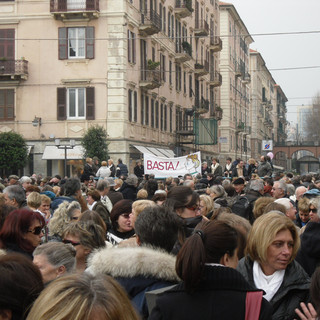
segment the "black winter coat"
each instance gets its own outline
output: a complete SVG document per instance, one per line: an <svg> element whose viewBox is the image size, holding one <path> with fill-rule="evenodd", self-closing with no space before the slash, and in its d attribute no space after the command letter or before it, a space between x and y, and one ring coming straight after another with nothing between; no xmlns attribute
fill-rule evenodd
<svg viewBox="0 0 320 320"><path fill-rule="evenodd" d="M137 187L130 185L129 185L125 182L124 182L119 191L122 193L124 199L129 199L133 201L135 201L137 197Z"/></svg>
<svg viewBox="0 0 320 320"><path fill-rule="evenodd" d="M301 240L301 245L296 259L308 274L311 277L316 268L316 267L320 265L320 248L319 244L320 238L320 224L309 221L303 233L300 238Z"/></svg>
<svg viewBox="0 0 320 320"><path fill-rule="evenodd" d="M291 320L296 318L295 309L300 307L300 302L309 302L309 295L310 279L301 266L295 261L287 266L282 284L271 300L270 303L273 309L272 318L274 320ZM253 261L249 258L242 258L239 263L237 269L252 286L255 287L253 276Z"/></svg>
<svg viewBox="0 0 320 320"><path fill-rule="evenodd" d="M179 284L173 288L159 295L156 301L156 305L150 315L149 320L193 320L197 319L206 320L210 320L214 319L219 320L241 320L245 319L245 309L246 293L249 291L259 291L248 284L240 273L231 268L220 266L206 266L204 276L202 280L194 293L187 293L184 288L184 284ZM270 304L263 298L259 320L271 318L272 310Z"/></svg>

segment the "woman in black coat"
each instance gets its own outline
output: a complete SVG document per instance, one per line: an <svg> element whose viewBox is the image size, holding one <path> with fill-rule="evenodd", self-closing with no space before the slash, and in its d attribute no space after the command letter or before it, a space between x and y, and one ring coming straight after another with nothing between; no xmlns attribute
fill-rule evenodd
<svg viewBox="0 0 320 320"><path fill-rule="evenodd" d="M176 269L178 275L184 282L159 295L156 301L156 305L152 311L149 319L153 320L158 319L191 320L198 319L205 320L217 319L222 320L237 319L242 320L246 318L246 302L247 292L250 295L258 296L254 304L261 304L261 308L257 315L257 319L271 319L271 308L268 302L262 298L262 291L254 288L248 284L241 274L234 269L237 265L238 261L237 253L239 240L237 231L222 221L205 221L197 226L192 236L188 238L177 256ZM255 315L248 309L249 316Z"/></svg>

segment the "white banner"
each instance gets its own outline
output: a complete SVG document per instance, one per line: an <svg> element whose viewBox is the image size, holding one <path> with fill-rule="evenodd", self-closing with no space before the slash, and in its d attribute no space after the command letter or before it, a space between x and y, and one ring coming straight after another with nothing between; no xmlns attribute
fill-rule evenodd
<svg viewBox="0 0 320 320"><path fill-rule="evenodd" d="M150 154L144 153L144 174L154 174L156 178L162 178L183 176L188 173L188 174L195 175L199 173L201 174L201 157L200 152L195 152L197 153L190 154L186 156L173 158L163 158L154 156Z"/></svg>

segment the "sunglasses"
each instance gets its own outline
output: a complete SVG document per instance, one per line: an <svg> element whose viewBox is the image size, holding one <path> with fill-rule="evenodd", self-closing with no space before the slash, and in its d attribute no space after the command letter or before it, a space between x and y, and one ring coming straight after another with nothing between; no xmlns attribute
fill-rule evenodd
<svg viewBox="0 0 320 320"><path fill-rule="evenodd" d="M200 210L200 206L197 204L196 204L192 206L186 206L186 208L192 211L196 211Z"/></svg>
<svg viewBox="0 0 320 320"><path fill-rule="evenodd" d="M72 242L74 241L64 239L62 242L65 244L71 244L72 246L76 246L82 244L79 242Z"/></svg>
<svg viewBox="0 0 320 320"><path fill-rule="evenodd" d="M39 226L37 227L36 227L32 230L28 230L28 232L33 233L35 235L40 235L42 232L44 235L45 231L43 228L44 227Z"/></svg>
<svg viewBox="0 0 320 320"><path fill-rule="evenodd" d="M313 213L317 213L318 210L315 208L313 209L309 209L309 213L311 210Z"/></svg>

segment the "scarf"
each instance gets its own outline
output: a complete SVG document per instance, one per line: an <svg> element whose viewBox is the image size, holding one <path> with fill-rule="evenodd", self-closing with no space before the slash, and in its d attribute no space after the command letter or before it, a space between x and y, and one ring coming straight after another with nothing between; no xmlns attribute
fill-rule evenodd
<svg viewBox="0 0 320 320"><path fill-rule="evenodd" d="M264 274L258 262L254 261L253 270L253 276L255 285L258 289L262 289L267 293L263 296L266 300L270 301L276 293L280 287L283 281L285 270L282 270L276 271L271 275L268 276Z"/></svg>
<svg viewBox="0 0 320 320"><path fill-rule="evenodd" d="M218 168L219 164L220 163L216 163L214 166L212 163L211 169L212 167L212 172L214 175L215 170Z"/></svg>

